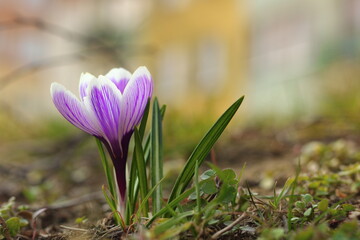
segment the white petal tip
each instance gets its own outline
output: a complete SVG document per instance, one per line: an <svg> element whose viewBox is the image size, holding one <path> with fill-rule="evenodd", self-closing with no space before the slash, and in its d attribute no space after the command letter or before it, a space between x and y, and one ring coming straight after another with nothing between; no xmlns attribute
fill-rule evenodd
<svg viewBox="0 0 360 240"><path fill-rule="evenodd" d="M151 75L148 69L146 68L148 67L142 66L141 66L137 68L133 74L133 76L136 75L134 76L139 76L143 75L146 76L151 82Z"/></svg>
<svg viewBox="0 0 360 240"><path fill-rule="evenodd" d="M85 78L83 77L88 78L95 78L95 76L87 72L83 72L82 74L81 72L81 78Z"/></svg>
<svg viewBox="0 0 360 240"><path fill-rule="evenodd" d="M113 91L120 95L121 95L121 93L117 88L115 84L105 76L101 75L99 75L98 78L91 79L89 82L89 85L87 89L87 96L89 96L90 95L93 88L101 88L102 86L106 86L110 87Z"/></svg>
<svg viewBox="0 0 360 240"><path fill-rule="evenodd" d="M114 68L110 70L105 76L110 79L119 81L120 80L124 78L126 79L130 79L131 75L131 73L127 70L123 68Z"/></svg>
<svg viewBox="0 0 360 240"><path fill-rule="evenodd" d="M56 92L66 91L66 88L62 85L56 82L53 82L50 87L50 93L53 98L53 94Z"/></svg>

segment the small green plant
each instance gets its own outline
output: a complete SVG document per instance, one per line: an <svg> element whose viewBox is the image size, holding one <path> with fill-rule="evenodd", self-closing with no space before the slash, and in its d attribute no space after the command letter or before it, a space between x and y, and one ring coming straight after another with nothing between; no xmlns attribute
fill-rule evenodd
<svg viewBox="0 0 360 240"><path fill-rule="evenodd" d="M27 214L23 214L26 210L25 206L20 206L16 209L15 202L15 198L13 197L8 200L8 202L2 204L0 208L0 239L10 239L20 233L21 228L25 227L29 225L29 220L21 216Z"/></svg>
<svg viewBox="0 0 360 240"><path fill-rule="evenodd" d="M212 169L206 171L198 177L198 166L195 170L195 176L191 194L187 197L185 202L176 209L169 209L171 215L167 218L163 218L155 224L155 225L150 231L150 236L155 239L167 239L191 230L193 236L198 238L211 232L211 228L222 225L226 226L231 224L238 204L237 201L239 180L232 169L226 169L222 170L211 164ZM230 230L223 234L227 234L233 231L240 231L240 225L233 225Z"/></svg>

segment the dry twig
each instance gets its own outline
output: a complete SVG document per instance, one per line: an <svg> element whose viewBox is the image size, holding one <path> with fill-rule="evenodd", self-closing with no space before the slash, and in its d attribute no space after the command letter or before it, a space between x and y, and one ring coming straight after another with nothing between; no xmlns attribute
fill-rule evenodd
<svg viewBox="0 0 360 240"><path fill-rule="evenodd" d="M212 235L211 239L217 239L224 233L230 230L236 225L242 221L247 215L246 213L243 213L240 217L226 227L224 228Z"/></svg>

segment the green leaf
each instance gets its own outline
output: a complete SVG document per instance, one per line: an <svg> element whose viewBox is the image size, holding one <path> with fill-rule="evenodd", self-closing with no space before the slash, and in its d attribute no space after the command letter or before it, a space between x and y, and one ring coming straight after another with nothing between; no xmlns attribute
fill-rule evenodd
<svg viewBox="0 0 360 240"><path fill-rule="evenodd" d="M117 224L117 225L121 225L123 229L125 229L125 225L123 221L122 222L122 217L118 211L117 210L117 206L114 202L113 198L111 196L109 197L106 187L103 184L102 189L102 191L105 198L109 206L113 213L114 219Z"/></svg>
<svg viewBox="0 0 360 240"><path fill-rule="evenodd" d="M146 205L148 200L153 193L156 189L162 182L165 178L165 177L161 179L154 187L149 190L147 195L145 197L141 202L136 214L137 218L140 219L140 215L141 211L145 208L145 204ZM155 220L154 216L153 215L153 220ZM161 211L160 209L159 213Z"/></svg>
<svg viewBox="0 0 360 240"><path fill-rule="evenodd" d="M154 231L155 235L159 235L164 232L175 226L175 225L180 223L185 219L188 217L193 215L194 213L194 211L189 211L187 212L181 213L174 217L173 217L166 221L156 226L153 231Z"/></svg>
<svg viewBox="0 0 360 240"><path fill-rule="evenodd" d="M144 112L139 128L139 135L141 140L143 139L145 131L148 118L150 106L150 98L148 101L145 109Z"/></svg>
<svg viewBox="0 0 360 240"><path fill-rule="evenodd" d="M322 199L318 204L318 209L323 212L325 212L328 208L329 200L327 199Z"/></svg>
<svg viewBox="0 0 360 240"><path fill-rule="evenodd" d="M172 227L164 232L159 236L155 236L150 239L157 239L161 240L168 239L178 239L178 237L181 233L186 231L190 229L192 227L193 223L191 222L187 222L180 224L174 227Z"/></svg>
<svg viewBox="0 0 360 240"><path fill-rule="evenodd" d="M221 202L226 204L227 203L233 202L235 200L237 192L236 188L230 185L229 185L223 184L225 185L222 185L218 199Z"/></svg>
<svg viewBox="0 0 360 240"><path fill-rule="evenodd" d="M294 217L290 219L292 223L293 222L296 222L300 220L302 220L298 217Z"/></svg>
<svg viewBox="0 0 360 240"><path fill-rule="evenodd" d="M101 160L106 177L110 192L111 196L110 200L112 205L116 206L117 200L116 182L114 177L113 168L111 164L110 167L107 159L106 154L104 150L103 145L99 139L95 137L98 148L100 155Z"/></svg>
<svg viewBox="0 0 360 240"><path fill-rule="evenodd" d="M135 158L135 154L134 153L131 163L129 178L128 187L127 186L128 191L128 195L126 219L127 224L129 224L130 218L132 214L136 204L136 196L135 191L139 188L135 188L135 184L137 183L137 176L136 172L137 166L136 167L137 162ZM146 106L139 128L139 133L140 139L142 142L144 135L145 131L149 113L150 103L150 99L149 99ZM135 153L135 148L134 151Z"/></svg>
<svg viewBox="0 0 360 240"><path fill-rule="evenodd" d="M130 216L134 214L139 190L139 180L136 173L137 166L136 165L135 155L133 155L133 160L132 160L130 173L129 180L129 184L128 188L129 192L128 197L129 201L127 203L127 209L126 223L129 224L130 218ZM145 162L146 166L148 163L150 158L151 148L151 129L150 132L146 138L144 142L143 147ZM163 105L160 110L162 119L163 119L166 111L166 105ZM143 124L144 119L143 117L142 122Z"/></svg>
<svg viewBox="0 0 360 240"><path fill-rule="evenodd" d="M292 188L294 180L290 179L287 179L287 180L284 185L284 186L281 191L279 195L277 197L274 192L274 203L276 207L278 207L281 201L287 194Z"/></svg>
<svg viewBox="0 0 360 240"><path fill-rule="evenodd" d="M19 233L20 229L20 219L17 217L12 217L7 220L6 219L6 224L8 229L11 236L14 237Z"/></svg>
<svg viewBox="0 0 360 240"><path fill-rule="evenodd" d="M197 213L199 214L201 211L201 204L200 189L198 175L198 161L196 161L195 168L195 176L194 183L195 185L196 199Z"/></svg>
<svg viewBox="0 0 360 240"><path fill-rule="evenodd" d="M137 163L136 162L138 176L139 182L141 199L144 200L148 192L147 177L146 170L146 166L144 158L144 154L139 132L136 127L134 130L135 148L135 159ZM147 218L149 209L148 202L146 201L144 209L144 216Z"/></svg>
<svg viewBox="0 0 360 240"><path fill-rule="evenodd" d="M190 156L175 183L168 200L169 203L178 197L185 189L188 185L192 178L194 174L194 172L196 161L198 161L200 166L209 152L224 130L240 106L244 98L243 96L232 105L226 111L217 121L207 133L196 147Z"/></svg>
<svg viewBox="0 0 360 240"><path fill-rule="evenodd" d="M306 204L302 201L296 201L295 203L295 207L300 209L301 210L306 208Z"/></svg>
<svg viewBox="0 0 360 240"><path fill-rule="evenodd" d="M234 185L238 183L238 180L236 178L236 174L234 170L230 169L226 169L222 170L216 167L215 165L211 164L209 165L216 171L218 176L224 184Z"/></svg>
<svg viewBox="0 0 360 240"><path fill-rule="evenodd" d="M218 189L213 179L208 179L210 180L205 180L201 186L201 191L202 191L206 194L215 194L218 190Z"/></svg>
<svg viewBox="0 0 360 240"><path fill-rule="evenodd" d="M214 177L216 175L216 171L212 169L208 169L210 170L206 170L200 177L201 180L205 180L209 178Z"/></svg>
<svg viewBox="0 0 360 240"><path fill-rule="evenodd" d="M312 208L308 208L304 213L304 216L307 217L308 217L312 214L313 210Z"/></svg>
<svg viewBox="0 0 360 240"><path fill-rule="evenodd" d="M166 110L167 106L166 105L162 105L161 109L160 110L161 115L163 121L164 117Z"/></svg>
<svg viewBox="0 0 360 240"><path fill-rule="evenodd" d="M294 217L292 209L295 199L294 195L295 193L295 189L296 189L298 184L298 180L301 168L300 166L300 162L299 160L298 165L296 168L296 173L295 178L292 182L291 180L291 186L290 184L289 190L291 190L291 193L289 197L288 206L288 212L287 216L288 222L287 220L288 225L288 229L286 230L290 231L292 230L294 225L291 220Z"/></svg>
<svg viewBox="0 0 360 240"><path fill-rule="evenodd" d="M148 222L146 225L146 227L149 227L154 220L158 217L168 212L169 211L168 208L173 208L182 201L186 198L190 196L195 190L195 188L193 187L185 191L172 201L167 204L168 205L164 207L153 215L153 216Z"/></svg>
<svg viewBox="0 0 360 240"><path fill-rule="evenodd" d="M279 240L283 238L285 234L285 232L283 228L268 228L263 231L261 235L258 239L261 240Z"/></svg>
<svg viewBox="0 0 360 240"><path fill-rule="evenodd" d="M157 98L155 98L153 104L152 122L151 137L151 155L150 162L151 182L151 186L154 187L163 177L163 161L162 126L162 120L161 113L158 102ZM154 214L161 209L162 199L162 190L161 185L155 189L152 200L153 204L152 210Z"/></svg>
<svg viewBox="0 0 360 240"><path fill-rule="evenodd" d="M353 211L357 208L353 205L351 204L342 204L342 206L343 210L347 212Z"/></svg>
<svg viewBox="0 0 360 240"><path fill-rule="evenodd" d="M313 197L309 194L304 194L302 197L304 202L307 204L311 202L313 199Z"/></svg>
<svg viewBox="0 0 360 240"><path fill-rule="evenodd" d="M28 225L29 225L29 221L27 219L21 218L20 219L20 227L24 227Z"/></svg>

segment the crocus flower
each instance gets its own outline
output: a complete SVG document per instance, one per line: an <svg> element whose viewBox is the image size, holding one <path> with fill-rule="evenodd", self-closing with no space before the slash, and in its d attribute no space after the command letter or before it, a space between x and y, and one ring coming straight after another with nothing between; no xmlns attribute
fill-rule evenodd
<svg viewBox="0 0 360 240"><path fill-rule="evenodd" d="M57 83L52 83L50 90L53 102L60 113L71 123L75 126L101 140L106 147L112 160L115 172L122 204L125 202L126 190L126 162L129 142L135 126L139 124L148 101L152 97L153 86L152 79L150 74L146 67L139 67L133 74L122 68L115 68L111 70L104 76L100 75L98 78L88 73L82 74L80 78L79 91L80 99L61 85Z"/></svg>

